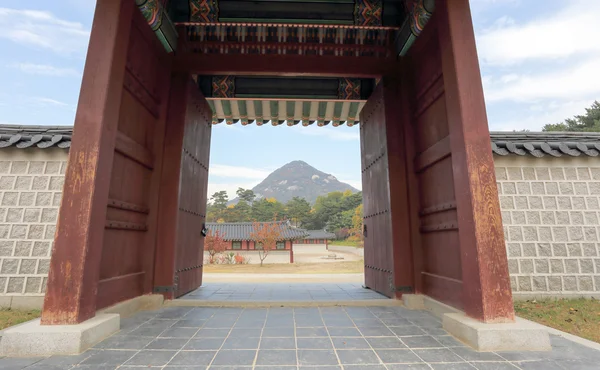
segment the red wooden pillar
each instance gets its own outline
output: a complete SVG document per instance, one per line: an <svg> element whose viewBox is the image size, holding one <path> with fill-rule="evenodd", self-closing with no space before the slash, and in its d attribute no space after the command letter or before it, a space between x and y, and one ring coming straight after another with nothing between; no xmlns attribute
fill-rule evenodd
<svg viewBox="0 0 600 370"><path fill-rule="evenodd" d="M69 158L51 262L42 318L42 324L76 324L95 316L96 301L110 180L117 129L129 36L135 3L131 1L117 0L98 0L95 13L75 121L74 132Z"/></svg>
<svg viewBox="0 0 600 370"><path fill-rule="evenodd" d="M455 192L461 255L463 290L463 305L467 315L485 322L503 322L515 320L502 224L484 98L469 4L468 0L441 1L437 11L439 31L439 40L445 89Z"/></svg>
<svg viewBox="0 0 600 370"><path fill-rule="evenodd" d="M294 263L293 245L293 241L289 241L290 245L290 263Z"/></svg>

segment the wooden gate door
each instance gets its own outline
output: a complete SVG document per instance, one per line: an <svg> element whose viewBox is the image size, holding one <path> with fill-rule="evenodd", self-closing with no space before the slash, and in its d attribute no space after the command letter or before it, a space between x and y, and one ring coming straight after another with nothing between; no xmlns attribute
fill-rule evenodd
<svg viewBox="0 0 600 370"><path fill-rule="evenodd" d="M363 191L364 243L365 286L391 298L394 294L392 226L391 222L387 143L386 137L385 110L382 86L379 86L372 95L360 114L360 123L362 182Z"/></svg>
<svg viewBox="0 0 600 370"><path fill-rule="evenodd" d="M209 163L212 113L209 106L195 83L189 82L187 90L188 96L181 159L181 169L179 189L175 267L175 297L179 297L199 287L202 282L204 239L201 233L205 220L207 198L208 168Z"/></svg>

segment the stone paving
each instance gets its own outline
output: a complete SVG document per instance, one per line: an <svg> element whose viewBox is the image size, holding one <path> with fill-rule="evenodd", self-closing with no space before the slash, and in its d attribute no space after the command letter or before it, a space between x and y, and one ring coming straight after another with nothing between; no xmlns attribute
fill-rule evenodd
<svg viewBox="0 0 600 370"><path fill-rule="evenodd" d="M246 301L250 302L281 301L290 302L299 301L303 302L318 301L340 301L384 299L388 298L372 290L364 289L360 283L302 283L292 282L270 283L246 283L234 282L230 283L214 282L201 287L185 295L181 299L194 299L206 301Z"/></svg>
<svg viewBox="0 0 600 370"><path fill-rule="evenodd" d="M552 336L553 351L549 352L515 352L479 353L467 348L444 331L440 321L428 312L408 310L402 307L386 307L225 308L221 307L167 307L157 311L139 313L134 317L122 320L122 330L81 355L30 359L0 358L0 369L45 369L130 369L137 368L188 369L339 369L436 369L455 370L470 369L493 370L516 369L563 370L600 368L600 351L596 351L556 336Z"/></svg>

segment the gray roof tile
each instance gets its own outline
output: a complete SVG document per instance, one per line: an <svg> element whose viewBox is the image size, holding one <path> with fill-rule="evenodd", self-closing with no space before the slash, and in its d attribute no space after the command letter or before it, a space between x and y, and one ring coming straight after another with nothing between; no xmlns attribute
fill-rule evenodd
<svg viewBox="0 0 600 370"><path fill-rule="evenodd" d="M303 238L305 239L335 239L336 235L332 233L328 232L324 230L307 230L308 234L309 234L308 237Z"/></svg>
<svg viewBox="0 0 600 370"><path fill-rule="evenodd" d="M35 146L39 148L43 148L56 147L65 149L70 147L73 128L72 126L29 126L7 125L0 125L0 148L13 147L23 149Z"/></svg>
<svg viewBox="0 0 600 370"><path fill-rule="evenodd" d="M251 240L250 236L253 231L253 222L241 222L239 223L207 223L206 225L207 229L213 232L219 231L220 235L224 235L224 240L231 241L242 241ZM291 240L302 239L309 235L307 231L303 229L292 227L288 221L278 221L282 231L282 236L280 240ZM271 222L264 222L260 224L273 223Z"/></svg>

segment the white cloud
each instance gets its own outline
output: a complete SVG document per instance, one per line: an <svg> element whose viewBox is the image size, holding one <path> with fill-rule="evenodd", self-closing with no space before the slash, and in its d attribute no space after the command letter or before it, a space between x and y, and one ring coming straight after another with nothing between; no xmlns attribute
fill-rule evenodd
<svg viewBox="0 0 600 370"><path fill-rule="evenodd" d="M89 30L85 29L81 23L68 21L59 18L49 12L34 10L22 10L6 8L0 8L0 37L8 39L16 43L32 46L45 49L49 49L57 53L64 54L78 53L81 54L85 53L89 38Z"/></svg>
<svg viewBox="0 0 600 370"><path fill-rule="evenodd" d="M557 59L572 56L600 52L600 23L597 18L600 13L600 1L594 0L575 0L562 3L566 5L559 12L549 15L545 14L536 19L523 23L519 23L506 16L499 18L493 26L485 30L477 36L477 43L479 56L484 63L505 65L518 63L528 60L540 60Z"/></svg>
<svg viewBox="0 0 600 370"><path fill-rule="evenodd" d="M68 76L77 77L82 76L80 72L74 69L68 68L61 68L49 65L28 63L16 63L9 66L17 69L25 73L37 75L56 76L61 77Z"/></svg>
<svg viewBox="0 0 600 370"><path fill-rule="evenodd" d="M261 180L267 177L272 171L268 169L261 169L245 167L224 165L216 164L211 164L209 170L209 175L219 177L228 177L250 179L256 179Z"/></svg>
<svg viewBox="0 0 600 370"><path fill-rule="evenodd" d="M580 115L585 113L585 107L589 107L593 103L593 99L588 100L582 100L563 102L553 102L542 104L537 104L529 106L529 112L526 111L519 114L519 118L515 118L497 122L490 122L490 130L495 131L508 131L528 129L534 131L540 131L544 125L558 123L563 121L567 118L571 118L576 115Z"/></svg>
<svg viewBox="0 0 600 370"><path fill-rule="evenodd" d="M224 190L226 191L230 200L234 199L237 195L236 196L236 192L238 188L250 189L257 185L259 182L251 183L218 183L208 182L208 195L207 199L210 200L210 196L216 192Z"/></svg>
<svg viewBox="0 0 600 370"><path fill-rule="evenodd" d="M348 184L357 189L360 190L362 189L362 181L360 180L349 180L337 179L341 182Z"/></svg>
<svg viewBox="0 0 600 370"><path fill-rule="evenodd" d="M54 106L67 107L70 105L68 104L54 99L42 97L37 97L32 99L40 104L38 105L47 106Z"/></svg>

